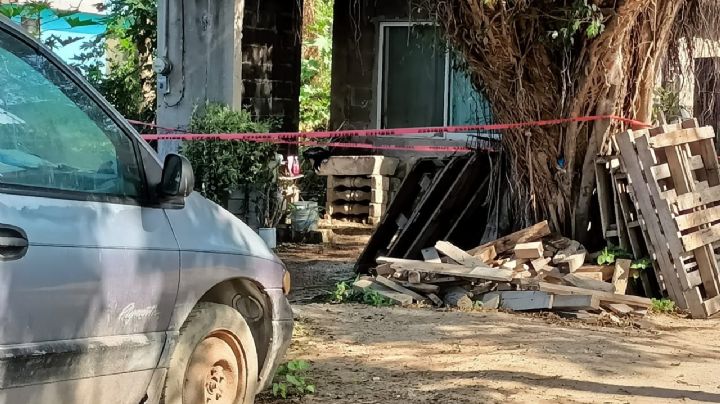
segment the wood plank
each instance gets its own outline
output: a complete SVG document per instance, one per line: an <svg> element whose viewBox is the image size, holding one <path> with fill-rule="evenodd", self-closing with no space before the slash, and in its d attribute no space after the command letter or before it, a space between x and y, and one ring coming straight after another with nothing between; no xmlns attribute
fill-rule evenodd
<svg viewBox="0 0 720 404"><path fill-rule="evenodd" d="M609 283L603 281L599 281L580 276L573 274L568 274L563 276L563 280L569 284L576 287L606 292L613 292L613 285Z"/></svg>
<svg viewBox="0 0 720 404"><path fill-rule="evenodd" d="M612 192L610 188L611 184L609 171L607 167L606 168L607 162L605 159L597 159L595 166L595 171L597 195L599 205L602 233L607 237L615 237L609 235L611 219Z"/></svg>
<svg viewBox="0 0 720 404"><path fill-rule="evenodd" d="M480 259L487 264L493 261L497 257L497 253L494 245L490 245L481 249L473 254L473 256Z"/></svg>
<svg viewBox="0 0 720 404"><path fill-rule="evenodd" d="M620 146L623 163L631 179L631 185L646 226L646 232L650 239L669 295L680 307L697 313L701 310L700 301L695 301L692 295L686 296L678 274L683 271L681 263L676 260L676 256L671 251L677 251L677 237L671 237L675 228L674 220L668 220L667 216L672 214L668 205L660 202L656 210L652 200L661 201L660 191L657 186L648 184L642 171L658 163L649 148L647 131L633 132L629 131L615 136L616 140ZM637 152L631 138L637 143Z"/></svg>
<svg viewBox="0 0 720 404"><path fill-rule="evenodd" d="M681 195L694 192L697 185L694 180L691 170L689 169L686 156L690 152L686 149L677 147L669 147L664 150L671 172L673 181L677 195ZM717 264L714 260L714 255L711 248L707 246L703 246L697 248L693 251L704 286L707 292L711 296L717 296L719 291L716 277L717 271ZM685 289L689 289L689 284L686 272L682 271L678 271L679 278ZM697 308L698 304L694 301L692 310L699 313L692 313L696 317L703 317L705 314L702 309ZM673 240L678 233L676 230L673 234Z"/></svg>
<svg viewBox="0 0 720 404"><path fill-rule="evenodd" d="M701 210L681 215L675 218L679 230L682 231L703 225L710 224L719 220L720 220L720 206L716 206L705 210Z"/></svg>
<svg viewBox="0 0 720 404"><path fill-rule="evenodd" d="M443 237L461 213L461 209L467 204L472 197L473 193L478 191L478 187L485 178L481 173L487 171L482 168L487 164L487 158L474 152L456 176L446 178L442 181L451 183L442 195L438 192L439 201L433 206L427 205L433 211L425 220L425 222L416 234L413 241L409 245L408 250L401 256L405 258L412 259L419 255L419 251L424 247ZM398 257L402 254L394 254Z"/></svg>
<svg viewBox="0 0 720 404"><path fill-rule="evenodd" d="M584 265L576 270L575 274L586 273L601 273L603 281L611 281L614 273L614 267L605 265L606 266L596 265Z"/></svg>
<svg viewBox="0 0 720 404"><path fill-rule="evenodd" d="M412 212L409 217L408 222L394 239L388 250L387 255L394 256L405 256L421 230L425 225L437 207L439 203L446 195L450 187L462 169L467 164L468 158L465 156L453 157L434 177L431 184L425 193L421 197L418 203L414 205ZM419 193L417 192L413 196L413 202ZM420 255L419 248L416 254ZM401 196L400 191L397 196Z"/></svg>
<svg viewBox="0 0 720 404"><path fill-rule="evenodd" d="M451 243L444 241L438 241L435 245L435 249L459 264L470 268L474 268L478 266L486 266L487 264L482 259L474 257Z"/></svg>
<svg viewBox="0 0 720 404"><path fill-rule="evenodd" d="M405 177L373 235L358 259L354 269L358 273L366 273L374 266L376 256L385 254L396 234L405 229L407 222L407 216L411 213L413 203L422 192L420 181L425 176L438 169L438 159L424 158L417 161Z"/></svg>
<svg viewBox="0 0 720 404"><path fill-rule="evenodd" d="M630 268L632 264L631 260L622 259L618 259L615 263L615 267L611 286L612 286L614 293L623 295L626 293L629 276L630 272Z"/></svg>
<svg viewBox="0 0 720 404"><path fill-rule="evenodd" d="M533 259L542 258L544 253L544 248L542 242L531 242L527 243L516 244L514 248L514 253L516 258Z"/></svg>
<svg viewBox="0 0 720 404"><path fill-rule="evenodd" d="M700 230L696 232L682 237L682 242L684 246L684 250L688 252L716 242L720 240L720 227L715 226L710 228Z"/></svg>
<svg viewBox="0 0 720 404"><path fill-rule="evenodd" d="M551 260L550 258L539 258L534 260L530 262L530 264L534 270L539 272L540 271L547 267Z"/></svg>
<svg viewBox="0 0 720 404"><path fill-rule="evenodd" d="M651 307L652 303L650 299L634 296L617 295L613 293L597 291L569 286L560 285L556 285L544 282L540 282L538 286L540 290L551 293L561 295L595 295L600 299L601 305L603 302L610 303L622 303L634 307Z"/></svg>
<svg viewBox="0 0 720 404"><path fill-rule="evenodd" d="M605 307L609 310L616 314L624 316L632 313L636 310L631 307L625 304L606 304L602 306Z"/></svg>
<svg viewBox="0 0 720 404"><path fill-rule="evenodd" d="M667 133L660 134L650 139L650 146L655 149L681 145L706 139L715 139L715 133L712 127L701 127L699 128L694 128L684 129Z"/></svg>
<svg viewBox="0 0 720 404"><path fill-rule="evenodd" d="M547 310L551 309L553 306L553 295L544 292L532 291L506 291L502 292L491 292L483 296L483 300L487 299L491 300L498 296L500 301L499 303L499 307L504 309L516 311Z"/></svg>
<svg viewBox="0 0 720 404"><path fill-rule="evenodd" d="M514 271L510 270L481 266L470 268L452 264L444 264L428 263L421 261L384 257L380 257L376 260L380 263L390 263L393 268L397 270L416 270L422 272L470 278L474 278L502 282L509 282L513 279Z"/></svg>
<svg viewBox="0 0 720 404"><path fill-rule="evenodd" d="M553 298L553 302L552 309L571 310L584 310L591 311L600 309L600 299L594 295L555 295Z"/></svg>
<svg viewBox="0 0 720 404"><path fill-rule="evenodd" d="M469 255L474 255L479 251L493 245L498 255L511 250L519 243L529 242L538 240L543 237L550 235L551 233L548 222L544 221L530 227L503 237L491 242L487 243L468 251Z"/></svg>
<svg viewBox="0 0 720 404"><path fill-rule="evenodd" d="M429 294L430 293L438 293L440 289L439 285L435 285L426 283L421 283L399 282L404 287L415 291L421 293Z"/></svg>
<svg viewBox="0 0 720 404"><path fill-rule="evenodd" d="M574 274L577 276L581 277L598 281L604 281L603 277L603 273L599 272L580 272L580 273L576 271Z"/></svg>
<svg viewBox="0 0 720 404"><path fill-rule="evenodd" d="M429 247L422 250L421 251L422 255L425 262L437 263L441 263L441 260L438 252L436 248L432 247Z"/></svg>
<svg viewBox="0 0 720 404"><path fill-rule="evenodd" d="M427 296L437 307L442 307L444 304L441 298L434 293L428 293Z"/></svg>
<svg viewBox="0 0 720 404"><path fill-rule="evenodd" d="M703 190L695 192L677 196L675 202L679 210L682 211L689 210L704 205L708 205L720 202L720 186L714 186Z"/></svg>
<svg viewBox="0 0 720 404"><path fill-rule="evenodd" d="M422 302L427 300L426 297L397 283L389 279L382 277L377 277L374 281L388 288L400 293L410 296L417 302Z"/></svg>
<svg viewBox="0 0 720 404"><path fill-rule="evenodd" d="M375 270L375 273L380 276L389 276L394 274L395 270L391 268L392 267L388 264L384 264L377 266Z"/></svg>
<svg viewBox="0 0 720 404"><path fill-rule="evenodd" d="M578 269L584 265L586 254L583 250L583 252L576 253L562 258L562 254L558 254L553 260L553 263L557 265L562 267L566 267L567 271L571 273L575 272Z"/></svg>
<svg viewBox="0 0 720 404"><path fill-rule="evenodd" d="M374 291L398 305L408 305L412 304L413 300L412 296L397 292L371 280L365 279L359 279L353 283L354 289L360 291L365 291L370 290Z"/></svg>
<svg viewBox="0 0 720 404"><path fill-rule="evenodd" d="M671 177L670 169L667 163L652 167L652 170L654 177L657 181ZM689 156L689 167L691 171L703 169L705 168L702 156L697 155Z"/></svg>

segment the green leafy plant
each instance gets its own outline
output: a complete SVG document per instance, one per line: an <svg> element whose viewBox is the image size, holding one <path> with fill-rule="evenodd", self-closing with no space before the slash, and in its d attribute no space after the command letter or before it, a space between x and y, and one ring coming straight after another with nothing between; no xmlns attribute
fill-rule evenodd
<svg viewBox="0 0 720 404"><path fill-rule="evenodd" d="M250 184L272 187L277 176L276 145L264 142L199 140L186 142L181 151L193 164L197 190L203 195L221 205L225 206L231 192L241 185ZM255 121L247 111L236 111L226 106L218 104L208 104L196 110L191 120L190 131L197 133L254 133L270 131L272 123ZM262 194L267 194L267 189L261 189Z"/></svg>
<svg viewBox="0 0 720 404"><path fill-rule="evenodd" d="M352 286L347 281L343 281L336 284L334 290L330 292L328 299L329 303L341 303L346 302L352 299L354 292Z"/></svg>
<svg viewBox="0 0 720 404"><path fill-rule="evenodd" d="M655 313L663 313L667 314L672 313L676 311L676 307L675 303L671 300L667 299L652 299L651 311Z"/></svg>
<svg viewBox="0 0 720 404"><path fill-rule="evenodd" d="M300 129L304 131L319 130L324 130L328 128L330 116L330 100L332 57L332 36L333 8L334 0L315 0L305 2L305 7L312 12L307 13L303 35L303 46L301 66L300 111Z"/></svg>
<svg viewBox="0 0 720 404"><path fill-rule="evenodd" d="M632 259L632 255L618 247L612 245L608 245L607 247L602 250L600 254L597 258L597 265L605 265L614 264L617 259Z"/></svg>
<svg viewBox="0 0 720 404"><path fill-rule="evenodd" d="M302 396L316 393L316 386L308 380L307 375L311 366L307 361L301 360L292 360L279 367L273 382L272 389L272 396L285 399L291 396Z"/></svg>
<svg viewBox="0 0 720 404"><path fill-rule="evenodd" d="M393 301L383 296L376 291L371 289L355 290L352 286L353 281L344 281L336 283L335 288L327 297L327 301L334 304L347 303L359 303L377 307L386 307L395 305Z"/></svg>
<svg viewBox="0 0 720 404"><path fill-rule="evenodd" d="M362 294L362 298L361 302L368 305L376 307L386 307L395 305L393 301L383 296L374 290L364 290Z"/></svg>
<svg viewBox="0 0 720 404"><path fill-rule="evenodd" d="M549 32L550 39L554 41L559 41L566 47L574 45L578 35L582 35L588 39L593 39L600 35L605 29L605 19L599 6L587 0L576 0L571 7L566 12L565 18L557 18L563 24L555 30Z"/></svg>
<svg viewBox="0 0 720 404"><path fill-rule="evenodd" d="M675 83L670 83L668 86L660 87L656 89L654 93L653 114L653 119L662 122L668 122L682 118L683 113L688 113L689 109L682 104L681 96L679 91L673 89Z"/></svg>
<svg viewBox="0 0 720 404"><path fill-rule="evenodd" d="M641 259L634 261L633 262L630 268L642 271L647 269L652 268L653 264L650 258L641 258Z"/></svg>

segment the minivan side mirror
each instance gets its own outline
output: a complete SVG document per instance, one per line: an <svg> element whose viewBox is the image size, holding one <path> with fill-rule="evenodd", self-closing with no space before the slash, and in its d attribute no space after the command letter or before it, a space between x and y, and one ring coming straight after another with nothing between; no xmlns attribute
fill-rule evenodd
<svg viewBox="0 0 720 404"><path fill-rule="evenodd" d="M175 154L168 154L165 159L161 182L158 186L158 193L162 199L184 198L188 196L193 192L194 186L194 173L190 161L183 156Z"/></svg>

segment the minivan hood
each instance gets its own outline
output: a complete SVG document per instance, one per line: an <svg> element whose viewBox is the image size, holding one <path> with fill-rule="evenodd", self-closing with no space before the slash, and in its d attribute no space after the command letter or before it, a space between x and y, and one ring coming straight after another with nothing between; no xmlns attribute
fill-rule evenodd
<svg viewBox="0 0 720 404"><path fill-rule="evenodd" d="M167 209L166 211L181 251L192 251L247 255L280 262L274 253L256 233L242 221L229 212L213 202L203 197L198 192L193 192L186 200L184 209Z"/></svg>

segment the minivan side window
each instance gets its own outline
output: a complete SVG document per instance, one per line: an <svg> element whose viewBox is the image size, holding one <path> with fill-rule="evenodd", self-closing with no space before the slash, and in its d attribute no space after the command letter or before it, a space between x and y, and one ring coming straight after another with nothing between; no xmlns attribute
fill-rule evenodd
<svg viewBox="0 0 720 404"><path fill-rule="evenodd" d="M134 199L140 196L143 184L140 167L135 152L136 145L88 95L54 64L24 43L7 33L0 31L0 187L53 191L61 191L100 196L109 196Z"/></svg>

